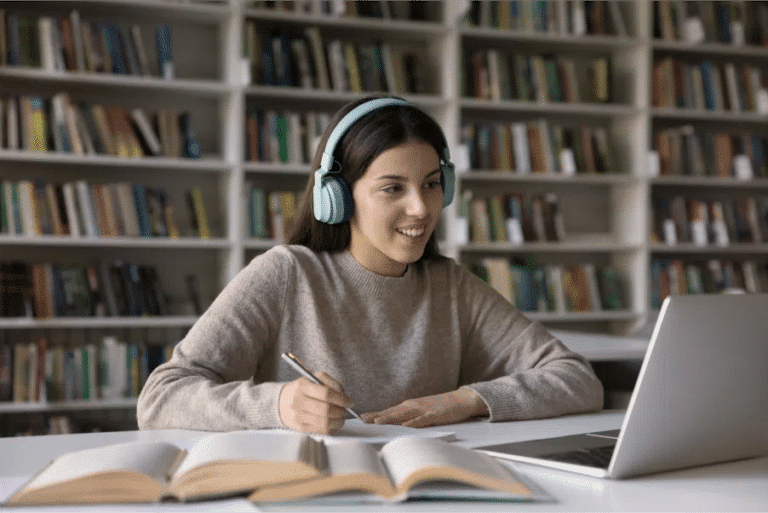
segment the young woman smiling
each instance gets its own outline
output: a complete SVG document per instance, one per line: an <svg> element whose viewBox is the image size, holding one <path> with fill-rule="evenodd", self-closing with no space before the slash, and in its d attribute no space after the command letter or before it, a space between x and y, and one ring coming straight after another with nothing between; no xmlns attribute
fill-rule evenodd
<svg viewBox="0 0 768 513"><path fill-rule="evenodd" d="M226 287L173 351L173 357L150 375L138 401L139 427L220 430L284 427L306 432L329 433L343 424L348 408L353 406L367 422L402 424L417 427L454 423L483 415L493 421L538 418L601 409L603 387L584 358L568 350L539 323L530 321L498 293L460 264L439 254L434 233L441 211L453 197L453 170L442 129L427 113L399 98L369 97L342 107L331 122L315 155L312 174L299 207L296 228L287 245L279 245L253 259ZM282 352L293 352L314 370L324 385L296 377L293 369L279 362Z"/></svg>

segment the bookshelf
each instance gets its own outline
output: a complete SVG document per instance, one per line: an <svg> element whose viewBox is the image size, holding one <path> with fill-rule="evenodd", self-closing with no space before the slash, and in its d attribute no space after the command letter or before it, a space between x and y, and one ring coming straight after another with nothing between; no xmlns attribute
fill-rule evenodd
<svg viewBox="0 0 768 513"><path fill-rule="evenodd" d="M308 153L331 113L349 101L376 89L396 87L397 94L423 107L442 123L457 170L457 200L445 210L438 232L442 252L472 266L496 259L540 269L586 264L611 269L621 278L623 303L618 307L572 311L565 307L526 312L552 329L630 335L654 320L659 289L651 269L658 259L697 263L713 259L740 263L750 260L765 274L768 234L758 244L732 241L724 246L655 240L655 197L664 196L706 200L768 197L768 179L754 163L752 177L658 173L652 163L666 158L656 146L657 132L691 125L697 133L724 131L761 133L766 119L755 92L754 109L731 109L726 88L721 110L655 105L654 65L666 57L689 64L709 61L762 68L768 49L754 44L736 45L712 40L693 44L660 35L659 10L654 2L610 2L599 12L579 14L585 3L552 1L548 11L532 11L537 2L520 2L519 19L497 2L388 2L389 18L381 19L345 11L355 2L107 1L0 2L6 16L11 12L62 20L77 11L81 20L139 28L148 58L147 73L136 75L0 63L0 98L33 94L47 99L65 91L73 101L143 110L152 115L163 109L189 113L201 152L199 158L160 156L127 157L105 153L76 154L8 148L0 143L0 180L101 184L128 182L165 190L173 207L180 236L81 237L0 233L1 262L78 264L118 260L155 267L168 305L165 315L30 318L0 317L0 345L30 344L40 339L68 348L100 343L107 336L143 347L168 344L181 338L197 317L187 277L192 274L202 309L248 261L280 241L280 235L269 230L254 237L252 207L256 200L267 206L282 193L301 192L309 174ZM525 206L537 195L555 194L563 231L557 240L475 240L463 200L491 198L520 192ZM489 127L492 134L526 133L545 127L552 134L590 138L594 159L604 141L609 153L588 166L584 151L572 143L570 155L553 153L542 168L522 166L513 144L494 157L479 143L476 135ZM96 402L66 401L42 406L28 402L6 404L0 413L5 418L79 411L95 422L109 410L122 410L129 422L136 400L121 398ZM293 74L264 74L265 47L271 57L311 51L310 36L342 53L327 57L327 85L314 74L302 74L301 59L287 60ZM394 56L378 80L340 78L351 52ZM514 69L516 54L543 80L524 95L515 80L498 80L499 61ZM174 76L162 76L154 34L161 22L170 28ZM200 238L186 202L189 189L200 189L211 234ZM627 351L607 344L589 354L597 360L622 359ZM571 78L553 90L545 72L552 66ZM281 146L273 128L282 123L291 146ZM695 13L681 10L676 21L688 27ZM308 36L303 51L290 45L300 36ZM759 32L751 23L745 33L752 37ZM544 30L543 14L552 28Z"/></svg>

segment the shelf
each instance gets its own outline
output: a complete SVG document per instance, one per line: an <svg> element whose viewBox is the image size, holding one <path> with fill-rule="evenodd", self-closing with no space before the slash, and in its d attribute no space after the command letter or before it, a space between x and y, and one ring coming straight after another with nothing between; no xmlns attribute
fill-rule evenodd
<svg viewBox="0 0 768 513"><path fill-rule="evenodd" d="M226 173L230 171L231 164L219 159L207 157L199 159L191 159L156 157L127 158L104 154L77 155L52 151L42 152L0 149L0 164L7 162L17 164L39 164L68 166L101 168L108 167L151 169L184 172Z"/></svg>
<svg viewBox="0 0 768 513"><path fill-rule="evenodd" d="M249 250L265 251L271 248L276 245L275 241L271 239L265 239L261 240L257 239L247 239L243 244L244 249Z"/></svg>
<svg viewBox="0 0 768 513"><path fill-rule="evenodd" d="M461 27L458 34L465 39L497 43L526 43L535 44L537 51L567 50L588 51L624 49L638 46L644 44L643 41L633 38L605 35L586 35L582 36L503 30L491 28L473 27Z"/></svg>
<svg viewBox="0 0 768 513"><path fill-rule="evenodd" d="M506 113L523 112L535 113L543 115L548 114L573 115L596 117L627 117L640 115L642 110L630 105L616 104L575 103L557 102L541 102L510 100L493 101L470 98L463 98L459 100L459 107L469 113L473 111Z"/></svg>
<svg viewBox="0 0 768 513"><path fill-rule="evenodd" d="M445 33L446 27L441 22L366 18L356 18L341 16L304 13L286 12L271 10L250 8L244 10L245 17L267 21L305 25L314 25L325 28L343 29L350 32L364 31L367 37L390 37L394 36L401 38L404 33L411 38L431 38Z"/></svg>
<svg viewBox="0 0 768 513"><path fill-rule="evenodd" d="M462 253L505 254L536 253L565 254L622 253L628 253L641 250L640 246L632 244L622 244L609 241L602 237L597 237L593 241L555 242L528 242L518 245L500 242L472 243L459 246L458 250Z"/></svg>
<svg viewBox="0 0 768 513"><path fill-rule="evenodd" d="M192 326L197 320L198 316L177 316L155 317L143 316L145 317L78 317L39 319L27 318L0 318L0 329L6 330L19 329L27 330L32 329L93 329L116 328L187 328Z"/></svg>
<svg viewBox="0 0 768 513"><path fill-rule="evenodd" d="M768 120L768 116L761 114L751 112L713 111L690 109L666 108L651 108L651 115L657 119L673 120L692 121L705 121L744 124L742 123L756 124L765 124Z"/></svg>
<svg viewBox="0 0 768 513"><path fill-rule="evenodd" d="M592 361L602 361L636 359L643 359L650 342L650 338L629 336L620 336L573 331L553 329L549 331L571 350L580 354Z"/></svg>
<svg viewBox="0 0 768 513"><path fill-rule="evenodd" d="M42 403L34 402L0 402L0 414L29 413L39 413L69 411L103 410L126 409L135 409L137 405L137 398L126 398L124 399L102 400L101 399L85 400L74 400L63 402Z"/></svg>
<svg viewBox="0 0 768 513"><path fill-rule="evenodd" d="M225 83L207 80L182 79L166 80L159 77L150 77L90 72L60 71L49 71L36 68L29 68L10 66L0 66L0 78L19 81L33 81L37 83L57 84L68 87L85 87L83 86L135 89L150 92L161 92L206 97L223 97L231 92L231 88Z"/></svg>
<svg viewBox="0 0 768 513"><path fill-rule="evenodd" d="M648 182L653 186L688 187L706 188L750 189L760 190L768 189L768 178L756 178L748 180L743 180L733 177L693 176L666 175L652 178Z"/></svg>
<svg viewBox="0 0 768 513"><path fill-rule="evenodd" d="M344 104L366 96L373 93L358 93L343 91L313 89L294 87L268 86L262 85L250 85L243 90L249 98L264 98L279 99L283 101L326 102L336 108ZM440 96L427 94L402 94L398 96L408 101L416 103L426 108L430 107L434 108L447 105L448 101Z"/></svg>
<svg viewBox="0 0 768 513"><path fill-rule="evenodd" d="M230 248L229 240L218 238L203 239L186 237L175 239L161 237L143 238L121 237L81 237L55 236L51 235L33 236L0 235L0 244L4 246L41 246L64 247L126 248L165 249L206 249L217 250Z"/></svg>
<svg viewBox="0 0 768 513"><path fill-rule="evenodd" d="M305 175L308 177L310 170L309 164L295 164L276 162L262 162L246 161L243 165L243 170L248 173L266 173L298 175Z"/></svg>
<svg viewBox="0 0 768 513"><path fill-rule="evenodd" d="M704 256L709 257L725 255L742 256L768 256L768 244L764 243L760 244L754 243L733 243L728 246L718 246L712 245L702 246L698 246L691 243L681 243L674 246L656 243L650 246L650 251L655 254Z"/></svg>
<svg viewBox="0 0 768 513"><path fill-rule="evenodd" d="M699 42L695 43L676 41L678 42L669 42L658 40L653 40L651 48L655 51L674 53L689 54L708 58L712 56L723 57L746 57L763 59L768 58L768 48L751 45L730 45L714 43L707 43Z"/></svg>
<svg viewBox="0 0 768 513"><path fill-rule="evenodd" d="M538 183L572 185L581 185L589 187L595 186L634 185L643 181L638 177L618 173L604 174L587 174L565 175L553 172L545 173L517 173L513 171L483 170L471 170L464 172L459 172L456 176L458 182L471 184L476 183Z"/></svg>
<svg viewBox="0 0 768 513"><path fill-rule="evenodd" d="M592 311L588 312L566 312L562 313L550 312L522 312L527 318L556 326L562 323L576 323L593 324L597 322L630 322L638 320L641 317L636 313L629 311Z"/></svg>

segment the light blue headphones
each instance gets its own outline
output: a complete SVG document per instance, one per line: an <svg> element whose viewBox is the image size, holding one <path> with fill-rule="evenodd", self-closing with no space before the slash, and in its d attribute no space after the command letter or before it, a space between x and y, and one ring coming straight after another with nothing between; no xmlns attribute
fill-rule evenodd
<svg viewBox="0 0 768 513"><path fill-rule="evenodd" d="M318 221L329 224L338 224L346 221L351 217L353 210L353 201L350 189L345 180L339 174L341 168L333 169L335 161L333 156L338 143L351 126L367 114L378 109L390 106L407 106L419 108L401 99L393 98L377 98L364 103L354 108L340 120L331 133L328 139L321 158L320 167L315 171L313 195L313 204L314 216ZM451 161L445 136L441 130L442 140L442 149L440 153L441 183L443 190L443 207L448 206L453 199L455 183L455 167Z"/></svg>

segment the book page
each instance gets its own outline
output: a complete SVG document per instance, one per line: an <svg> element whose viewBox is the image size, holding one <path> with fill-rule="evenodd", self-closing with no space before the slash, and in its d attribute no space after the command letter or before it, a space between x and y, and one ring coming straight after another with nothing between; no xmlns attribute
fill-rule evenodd
<svg viewBox="0 0 768 513"><path fill-rule="evenodd" d="M132 471L147 475L163 484L167 483L167 477L180 454L181 450L172 444L161 442L128 442L67 453L57 458L34 478L28 487L33 489L64 482L74 479L103 472L118 471Z"/></svg>
<svg viewBox="0 0 768 513"><path fill-rule="evenodd" d="M389 480L389 476L387 470L381 461L377 450L373 445L351 441L347 442L343 441L339 441L327 447L327 456L328 473L334 476L345 474L360 474L365 473L383 475Z"/></svg>
<svg viewBox="0 0 768 513"><path fill-rule="evenodd" d="M302 433L294 432L251 430L238 431L214 434L203 438L190 447L186 457L174 474L174 478L181 475L190 470L205 464L220 461L247 461L251 460L270 461L303 462L316 465L308 445L310 439Z"/></svg>
<svg viewBox="0 0 768 513"><path fill-rule="evenodd" d="M431 467L444 467L460 469L466 472L497 480L508 480L514 478L514 474L506 467L489 456L467 448L438 440L410 438L401 438L385 445L380 452L383 460L395 485L399 486L407 479L409 475L420 469Z"/></svg>

